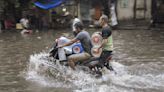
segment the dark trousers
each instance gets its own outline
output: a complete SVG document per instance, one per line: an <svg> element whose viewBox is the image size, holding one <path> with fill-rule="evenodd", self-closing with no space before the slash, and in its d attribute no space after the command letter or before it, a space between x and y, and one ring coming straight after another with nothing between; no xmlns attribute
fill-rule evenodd
<svg viewBox="0 0 164 92"><path fill-rule="evenodd" d="M113 70L112 66L109 65L109 61L111 57L112 53L112 51L103 51L100 56L101 57L95 57L88 60L83 64L86 65L90 67L91 68L95 68L95 67L99 68L103 68L104 66L108 69L112 71L113 71ZM94 64L88 64L91 62L94 61L99 61Z"/></svg>
<svg viewBox="0 0 164 92"><path fill-rule="evenodd" d="M110 66L109 65L109 60L112 58L110 56L112 55L112 51L103 51L101 54L100 58L99 59L99 64L97 64L101 67L104 67L104 65L107 69L112 70L114 69Z"/></svg>

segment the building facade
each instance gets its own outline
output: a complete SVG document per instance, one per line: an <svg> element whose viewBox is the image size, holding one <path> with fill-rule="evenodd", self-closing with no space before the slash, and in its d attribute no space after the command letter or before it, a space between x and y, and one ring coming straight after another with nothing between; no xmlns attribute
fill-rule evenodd
<svg viewBox="0 0 164 92"><path fill-rule="evenodd" d="M118 21L131 20L146 20L144 21L155 20L157 22L164 22L164 0L112 0L115 1L115 7L117 18ZM98 20L102 13L102 10L104 10L104 8L108 8L110 7L106 7L106 3L108 6L111 0L80 0L79 4L79 8L78 12L79 17L83 20ZM105 1L105 5L104 3ZM110 10L109 11L110 13Z"/></svg>
<svg viewBox="0 0 164 92"><path fill-rule="evenodd" d="M152 20L154 24L155 23L164 23L164 0L67 0L61 5L56 8L49 10L44 10L37 7L33 5L33 0L0 0L0 20L2 25L6 19L14 20L15 22L19 22L19 20L23 15L27 15L36 17L38 19L48 20L47 22L51 24L55 21L56 22L63 22L63 26L64 25L63 18L65 18L65 15L69 14L73 16L78 16L82 21L95 24L102 14L103 13L107 14L109 17L110 18L111 17L110 12L111 12L110 7L111 1L114 2L115 2L115 10L117 18L118 21L135 20L143 20L148 21ZM67 21L67 20L69 17L68 18L64 20ZM60 20L60 21L57 20L61 19ZM57 25L55 24L54 24L55 26Z"/></svg>

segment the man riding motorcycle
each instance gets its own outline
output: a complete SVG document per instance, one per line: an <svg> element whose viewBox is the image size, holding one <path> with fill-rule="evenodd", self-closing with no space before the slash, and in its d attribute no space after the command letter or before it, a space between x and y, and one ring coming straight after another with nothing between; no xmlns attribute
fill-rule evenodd
<svg viewBox="0 0 164 92"><path fill-rule="evenodd" d="M95 37L92 35L92 43L91 40L89 33L83 30L83 26L81 22L76 23L75 26L76 30L74 31L78 33L77 34L75 38L71 40L67 41L63 41L66 43L62 44L58 44L64 40L66 39L62 37L60 37L57 42L56 40L57 45L53 47L55 48L50 52L50 55L54 57L56 59L58 59L61 60L58 58L63 56L59 55L59 52L57 57L55 56L56 50L58 50L64 47L66 52L67 52L66 47L71 46L73 44L78 44L75 42L80 42L84 51L76 53L73 54L73 53L67 55L66 62L65 64L67 65L68 64L74 71L75 69L75 65L78 64L80 65L89 67L89 69L93 72L91 73L95 73L99 75L102 75L101 70L104 66L105 67L110 70L113 71L113 70L112 66L109 66L109 62L111 58L113 47L111 32L111 31L107 23L108 18L106 17L101 17L99 23L100 21L100 24L103 28L101 33L97 33L96 31L97 35L96 34ZM94 51L94 47L92 45L94 40L93 38L96 38L95 40L96 42L99 41L103 43L101 45L99 42L98 46L99 45L98 49ZM100 53L102 54L100 56L100 57L95 56L92 52L98 53ZM103 50L104 51L101 53L100 49L101 47ZM97 40L97 36L98 35L100 36L100 38L98 37L99 40ZM103 40L101 38L102 36ZM72 47L71 47L72 49L74 48ZM97 47L96 45L95 47ZM92 51L91 49L92 47ZM57 47L59 48L56 48Z"/></svg>
<svg viewBox="0 0 164 92"><path fill-rule="evenodd" d="M79 22L74 25L76 30L74 31L77 33L76 37L69 42L63 45L59 46L58 47L58 48L62 48L63 47L73 45L71 44L78 42L79 40L84 50L82 53L74 54L73 54L69 56L68 57L68 64L74 71L75 69L75 63L79 61L84 61L90 58L91 56L91 47L92 49L91 39L89 33L83 29L83 24L80 22Z"/></svg>

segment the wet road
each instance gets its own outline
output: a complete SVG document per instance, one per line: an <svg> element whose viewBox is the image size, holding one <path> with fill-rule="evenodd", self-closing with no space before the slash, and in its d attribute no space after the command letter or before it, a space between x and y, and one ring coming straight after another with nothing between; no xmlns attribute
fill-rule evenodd
<svg viewBox="0 0 164 92"><path fill-rule="evenodd" d="M55 38L58 37L64 33L64 35L71 35L71 32L67 30L54 30L54 31L34 33L31 35L26 35L22 36L19 32L6 32L0 34L0 92L73 92L71 91L80 92L122 92L120 91L127 92L163 92L164 88L164 31L160 30L114 30L113 32L114 46L113 65L118 74L119 75L113 76L106 82L92 82L92 88L86 88L85 86L79 89L71 87L59 86L55 86L56 84L52 86L46 86L29 79L25 77L28 70L28 64L31 62L30 57L43 51L48 51L52 44ZM88 32L92 33L96 30L93 29Z"/></svg>

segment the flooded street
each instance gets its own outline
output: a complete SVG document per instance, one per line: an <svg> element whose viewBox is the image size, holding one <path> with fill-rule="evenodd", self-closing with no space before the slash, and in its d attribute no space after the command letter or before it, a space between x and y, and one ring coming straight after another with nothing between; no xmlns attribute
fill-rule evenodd
<svg viewBox="0 0 164 92"><path fill-rule="evenodd" d="M97 79L92 77L92 76L81 71L78 71L74 73L70 70L62 66L61 67L57 66L50 66L53 68L50 70L58 69L58 73L54 72L56 74L54 78L46 73L48 72L41 72L41 74L36 74L36 72L40 72L44 68L36 69L36 66L43 62L46 63L46 60L40 60L40 57L47 56L47 53L53 43L55 39L64 33L64 35L71 35L71 31L65 30L53 30L55 31L50 31L34 33L31 35L26 35L22 36L19 31L15 32L5 32L0 34L0 92L163 92L164 88L164 31L160 30L114 30L113 32L114 46L114 50L112 63L113 67L118 74L107 74L101 79ZM88 32L92 33L97 30L93 29Z"/></svg>

